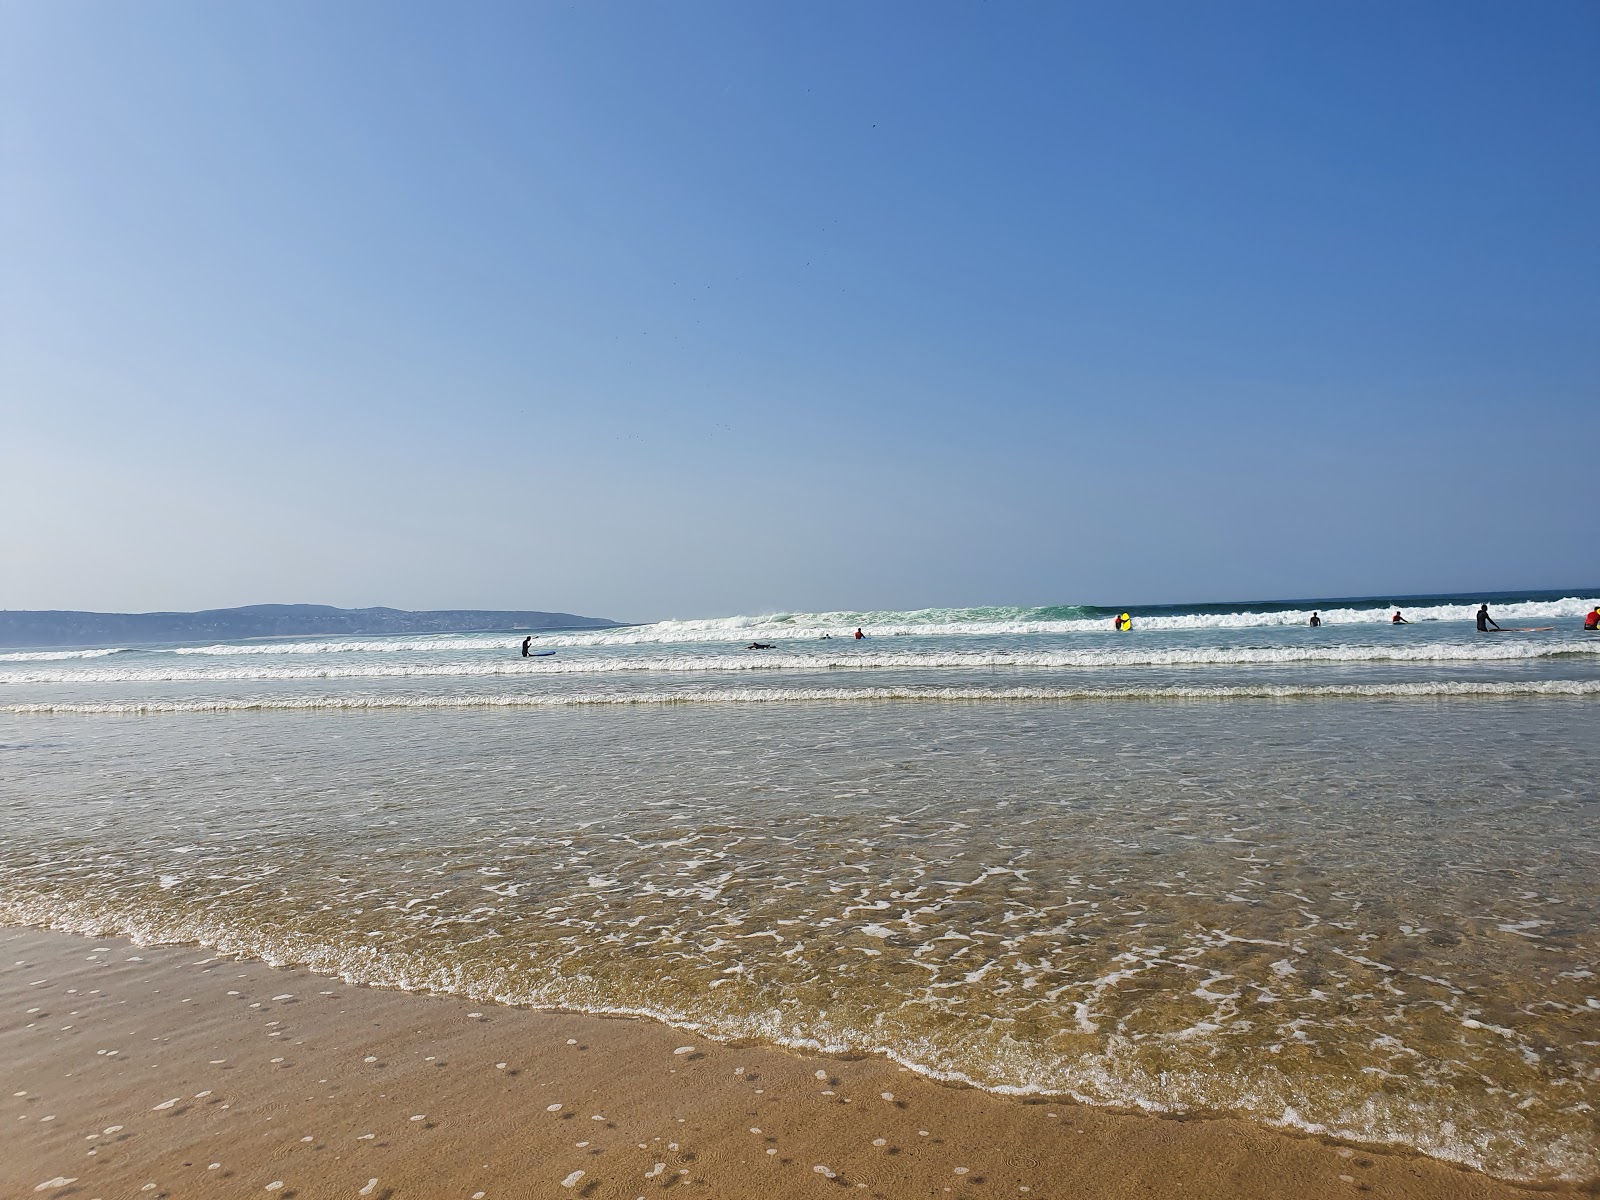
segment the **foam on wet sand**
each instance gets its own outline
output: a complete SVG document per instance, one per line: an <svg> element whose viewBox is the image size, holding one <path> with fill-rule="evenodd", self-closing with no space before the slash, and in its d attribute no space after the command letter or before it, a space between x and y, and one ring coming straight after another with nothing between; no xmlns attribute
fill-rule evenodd
<svg viewBox="0 0 1600 1200"><path fill-rule="evenodd" d="M0 1055L10 1083L0 1104L7 1153L0 1157L0 1195L180 1196L225 1179L226 1194L503 1197L537 1195L637 1198L671 1186L731 1200L848 1192L883 1198L953 1195L1288 1197L1344 1195L1501 1200L1537 1194L1429 1159L1382 1154L1227 1120L1179 1120L1120 1114L1061 1102L1029 1103L935 1083L880 1059L817 1059L748 1044L683 1046L683 1032L650 1021L534 1011L335 984L306 972L220 958L194 947L134 948L123 942L28 930L0 931ZM892 1098L869 1109L850 1101Z"/></svg>

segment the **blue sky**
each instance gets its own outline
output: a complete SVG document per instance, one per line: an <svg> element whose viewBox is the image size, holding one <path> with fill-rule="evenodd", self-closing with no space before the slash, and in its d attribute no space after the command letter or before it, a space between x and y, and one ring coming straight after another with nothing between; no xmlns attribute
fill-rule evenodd
<svg viewBox="0 0 1600 1200"><path fill-rule="evenodd" d="M1586 585L1600 581L1600 8L1593 4L365 3L3 4L0 22L0 608L182 609L268 601L560 609L634 619L775 610L1217 599Z"/></svg>

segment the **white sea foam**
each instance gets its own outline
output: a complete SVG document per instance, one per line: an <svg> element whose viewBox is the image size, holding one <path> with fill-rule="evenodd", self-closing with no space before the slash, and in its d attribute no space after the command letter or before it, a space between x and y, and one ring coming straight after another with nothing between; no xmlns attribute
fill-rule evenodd
<svg viewBox="0 0 1600 1200"><path fill-rule="evenodd" d="M409 992L431 992L528 1007L650 1019L722 1042L757 1040L807 1053L880 1055L922 1076L1012 1096L1062 1096L1086 1105L1167 1114L1231 1112L1282 1128L1415 1151L1509 1180L1531 1183L1586 1183L1600 1173L1600 1156L1591 1142L1535 1136L1520 1112L1503 1111L1503 1127L1489 1134L1460 1126L1447 1113L1405 1096L1351 1096L1334 1120L1309 1120L1282 1098L1294 1090L1290 1077L1276 1070L1227 1076L1225 1096L1213 1092L1205 1079L1186 1074L1151 1073L1132 1056L1132 1042L1113 1037L1098 1052L1029 1061L1049 1078L1038 1082L1004 1083L954 1064L935 1042L902 1045L884 1041L876 1028L822 1022L827 1027L804 1033L775 1012L705 1015L674 1006L598 1003L577 991L565 992L561 977L509 977L502 971L477 972L457 963L445 969L417 955L362 946L342 946L303 934L275 935L245 925L219 923L214 916L133 915L66 900L0 905L6 922L98 936L113 934L140 944L198 943L227 954L258 958L273 966L301 966L351 983Z"/></svg>
<svg viewBox="0 0 1600 1200"><path fill-rule="evenodd" d="M319 640L284 642L229 644L222 643L202 646L174 647L169 652L185 656L256 656L414 652L418 653L471 650L516 650L526 635L475 635L466 634L419 638L378 638L354 640Z"/></svg>
<svg viewBox="0 0 1600 1200"><path fill-rule="evenodd" d="M1167 686L1083 688L952 688L928 687L719 689L673 692L580 693L561 695L501 694L408 696L311 696L210 700L30 703L0 705L0 713L22 715L208 713L264 711L331 710L349 711L454 708L553 708L717 704L906 701L938 702L1211 701L1258 699L1444 699L1600 696L1600 679L1472 682L1438 681L1334 685Z"/></svg>
<svg viewBox="0 0 1600 1200"><path fill-rule="evenodd" d="M540 648L736 642L745 640L808 641L849 636L860 626L874 639L889 637L988 637L1039 634L1110 633L1109 618L1100 611L1070 606L1041 608L996 607L782 613L664 621L602 630L536 634ZM210 657L513 651L527 634L506 632L230 643L151 649L147 653ZM1135 630L1172 632L1306 626L1312 607L1268 611L1247 609L1136 615ZM1317 609L1325 626L1387 624L1398 606L1413 624L1472 621L1477 606L1473 603L1407 606L1390 602ZM1493 615L1501 622L1577 620L1594 604L1593 598L1573 597L1492 605ZM124 647L52 652L34 651L0 654L0 662L90 658L121 652Z"/></svg>
<svg viewBox="0 0 1600 1200"><path fill-rule="evenodd" d="M1574 657L1600 657L1600 639L1576 637L1539 639L1509 637L1459 642L1434 642L1389 646L1348 644L1251 647L1235 646L1090 648L1065 650L824 650L706 654L671 654L429 662L350 662L277 666L257 662L193 666L155 665L113 667L0 669L0 684L247 681L587 675L622 672L715 673L787 670L942 669L1013 668L1045 669L1391 663L1489 663Z"/></svg>
<svg viewBox="0 0 1600 1200"><path fill-rule="evenodd" d="M1019 635L1049 633L1110 632L1109 616L1077 609L978 608L779 614L695 620L669 620L647 625L540 638L545 646L626 645L659 642L725 642L746 639L775 640L849 636L858 626L875 638L894 636L942 637ZM1412 623L1473 621L1475 604L1446 604L1412 608L1386 602L1360 607L1287 609L1280 611L1235 610L1136 616L1136 630L1169 631L1304 626L1316 610L1326 626L1387 624L1398 606ZM1548 601L1530 601L1491 606L1498 622L1580 618L1595 601L1577 596Z"/></svg>
<svg viewBox="0 0 1600 1200"><path fill-rule="evenodd" d="M36 662L99 658L122 652L124 648L113 647L77 650L57 651L28 651L0 653L0 663L9 662Z"/></svg>

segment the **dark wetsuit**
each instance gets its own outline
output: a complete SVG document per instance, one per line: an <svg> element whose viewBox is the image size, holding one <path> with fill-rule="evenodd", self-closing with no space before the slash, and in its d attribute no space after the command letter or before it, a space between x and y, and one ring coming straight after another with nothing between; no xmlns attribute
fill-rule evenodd
<svg viewBox="0 0 1600 1200"><path fill-rule="evenodd" d="M1489 626L1494 625L1495 630L1498 631L1500 627L1494 623L1488 612L1487 605L1481 607L1476 616L1476 626L1478 631L1482 632L1486 632L1490 631Z"/></svg>
<svg viewBox="0 0 1600 1200"><path fill-rule="evenodd" d="M530 636L525 638L521 645L521 655L525 657L529 656L530 651L529 649L532 638Z"/></svg>

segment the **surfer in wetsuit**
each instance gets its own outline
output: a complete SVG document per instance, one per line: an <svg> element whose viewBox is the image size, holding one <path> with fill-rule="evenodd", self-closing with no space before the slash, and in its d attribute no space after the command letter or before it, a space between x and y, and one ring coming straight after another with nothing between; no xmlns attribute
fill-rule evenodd
<svg viewBox="0 0 1600 1200"><path fill-rule="evenodd" d="M525 637L521 644L521 656L526 657L530 656L530 646L532 639L532 635Z"/></svg>
<svg viewBox="0 0 1600 1200"><path fill-rule="evenodd" d="M1317 611L1314 611L1309 621L1309 625L1312 627L1321 627L1322 621Z"/></svg>
<svg viewBox="0 0 1600 1200"><path fill-rule="evenodd" d="M1114 618L1114 630L1122 632L1132 631L1132 623L1131 614L1124 612Z"/></svg>
<svg viewBox="0 0 1600 1200"><path fill-rule="evenodd" d="M1504 631L1490 616L1487 604L1483 603L1476 615L1476 627L1479 632L1489 632L1492 625L1494 631Z"/></svg>
<svg viewBox="0 0 1600 1200"><path fill-rule="evenodd" d="M1585 615L1583 628L1587 631L1595 631L1600 630L1600 605L1596 605Z"/></svg>
<svg viewBox="0 0 1600 1200"><path fill-rule="evenodd" d="M854 640L860 640L864 639L866 635L864 634L862 629L858 627L854 634Z"/></svg>
<svg viewBox="0 0 1600 1200"><path fill-rule="evenodd" d="M1391 623L1396 625L1401 624L1409 624L1410 622L1404 618L1399 610L1397 610L1391 619Z"/></svg>

